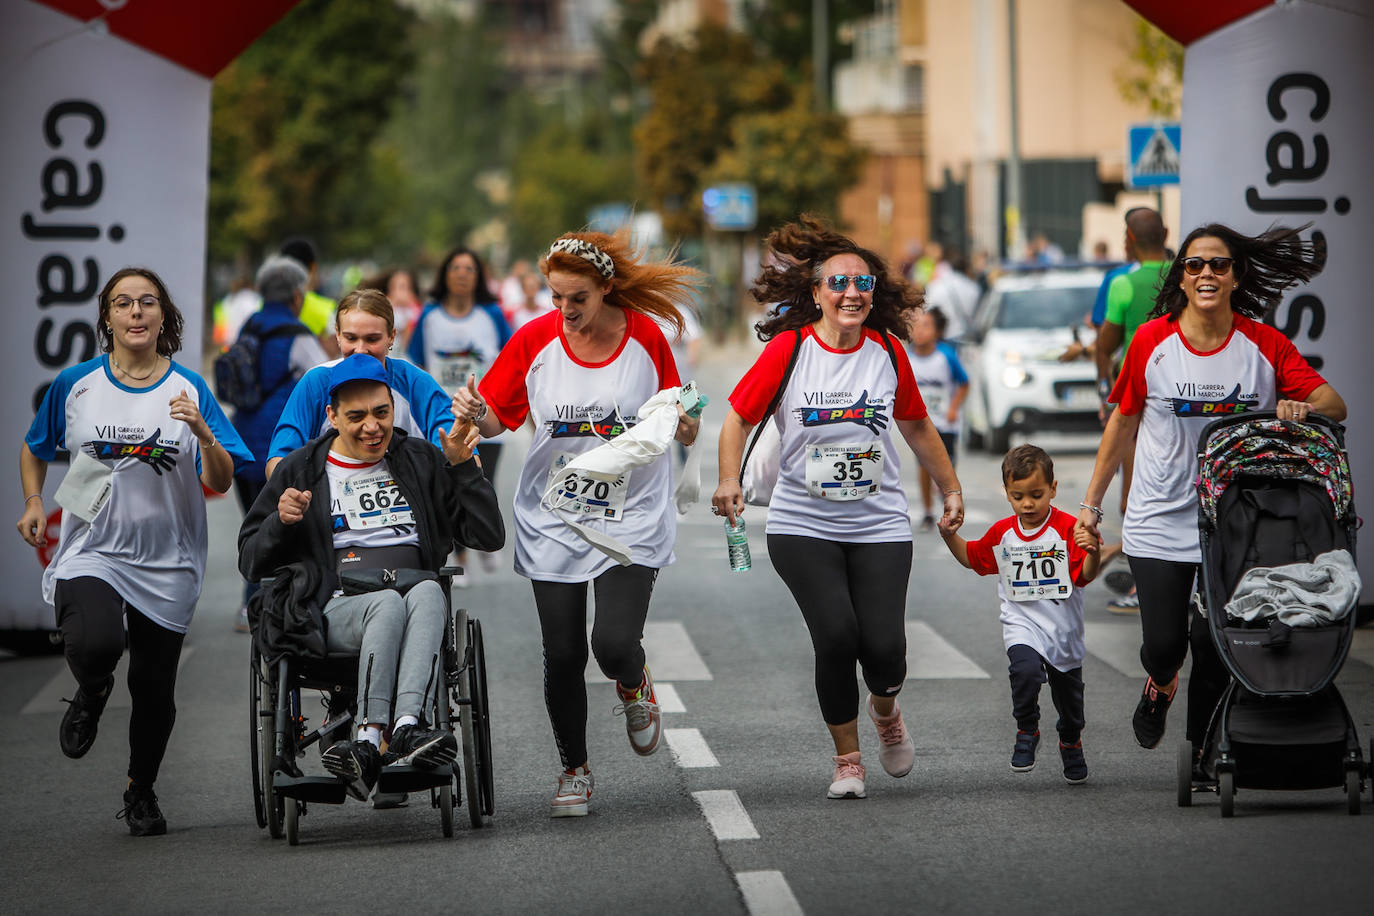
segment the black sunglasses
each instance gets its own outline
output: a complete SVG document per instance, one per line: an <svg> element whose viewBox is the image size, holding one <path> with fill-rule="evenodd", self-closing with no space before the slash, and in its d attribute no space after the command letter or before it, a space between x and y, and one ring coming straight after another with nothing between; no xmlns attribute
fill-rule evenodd
<svg viewBox="0 0 1374 916"><path fill-rule="evenodd" d="M1227 257L1217 257L1206 259L1199 257L1189 257L1182 260L1183 267L1187 274L1194 276L1200 275L1205 265L1210 266L1215 276L1225 276L1232 270L1233 258Z"/></svg>

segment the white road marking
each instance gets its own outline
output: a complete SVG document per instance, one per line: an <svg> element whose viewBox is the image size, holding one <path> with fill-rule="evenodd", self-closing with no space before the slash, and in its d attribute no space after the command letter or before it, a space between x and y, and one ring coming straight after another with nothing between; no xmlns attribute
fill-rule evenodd
<svg viewBox="0 0 1374 916"><path fill-rule="evenodd" d="M907 644L907 679L987 679L990 675L925 623L920 621L908 621L905 625Z"/></svg>
<svg viewBox="0 0 1374 916"><path fill-rule="evenodd" d="M737 794L734 790L708 790L692 792L717 840L740 840L759 839L760 836Z"/></svg>
<svg viewBox="0 0 1374 916"><path fill-rule="evenodd" d="M1141 631L1138 619L1116 623L1088 622L1085 626L1085 639L1088 652L1114 669L1132 679L1143 678L1145 673L1140 661Z"/></svg>
<svg viewBox="0 0 1374 916"><path fill-rule="evenodd" d="M654 685L655 696L661 713L686 713L685 707L673 684L669 683L662 683L656 681Z"/></svg>
<svg viewBox="0 0 1374 916"><path fill-rule="evenodd" d="M698 729L692 728L663 729L663 734L678 765L684 768L697 768L718 767L720 764Z"/></svg>
<svg viewBox="0 0 1374 916"><path fill-rule="evenodd" d="M20 711L22 715L49 714L65 714L68 707L62 697L73 698L78 687L65 663L48 682L40 689ZM131 701L127 688L128 653L124 652L114 671L115 683L105 709L130 707ZM184 647L180 654L178 670L195 651L195 647Z"/></svg>
<svg viewBox="0 0 1374 916"><path fill-rule="evenodd" d="M695 647L681 622L675 621L658 621L645 623L643 643L648 666L655 678L670 681L692 681L713 680L713 676ZM590 656L584 677L587 683L600 683L606 680L596 663L595 658Z"/></svg>
<svg viewBox="0 0 1374 916"><path fill-rule="evenodd" d="M782 873L774 870L737 872L735 877L744 898L746 908L752 916L800 916L804 912L793 894Z"/></svg>

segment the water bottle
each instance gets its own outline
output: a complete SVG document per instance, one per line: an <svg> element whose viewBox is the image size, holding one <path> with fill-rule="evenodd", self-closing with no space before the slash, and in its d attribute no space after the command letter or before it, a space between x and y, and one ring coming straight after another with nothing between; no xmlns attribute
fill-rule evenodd
<svg viewBox="0 0 1374 916"><path fill-rule="evenodd" d="M728 555L731 571L748 571L751 567L751 558L745 523L742 517L737 516L734 526L727 518L724 523Z"/></svg>

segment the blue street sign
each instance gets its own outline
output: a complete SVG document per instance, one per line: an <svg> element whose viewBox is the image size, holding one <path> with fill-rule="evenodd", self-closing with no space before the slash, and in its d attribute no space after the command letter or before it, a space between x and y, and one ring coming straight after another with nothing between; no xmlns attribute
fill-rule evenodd
<svg viewBox="0 0 1374 916"><path fill-rule="evenodd" d="M1177 122L1130 126L1128 134L1128 159L1129 167L1128 182L1133 188L1152 187L1179 183L1181 144L1181 126Z"/></svg>
<svg viewBox="0 0 1374 916"><path fill-rule="evenodd" d="M718 230L733 231L747 231L753 229L757 221L757 201L754 187L747 183L725 183L706 189L701 196L708 226Z"/></svg>

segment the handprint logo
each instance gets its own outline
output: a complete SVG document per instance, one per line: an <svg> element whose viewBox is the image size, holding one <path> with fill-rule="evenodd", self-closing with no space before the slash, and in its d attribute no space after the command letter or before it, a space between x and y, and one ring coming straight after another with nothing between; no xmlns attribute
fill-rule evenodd
<svg viewBox="0 0 1374 916"><path fill-rule="evenodd" d="M138 443L118 442L95 440L85 446L86 451L94 457L101 460L113 461L125 458L133 458L149 465L158 476L174 468L180 450L174 446L160 444L158 440L161 432L159 427L147 438Z"/></svg>
<svg viewBox="0 0 1374 916"><path fill-rule="evenodd" d="M885 412L887 406L870 404L868 400L868 393L866 389L852 406L831 408L807 407L794 409L804 427L811 427L841 423L853 423L867 428L876 435L888 426L889 420Z"/></svg>

